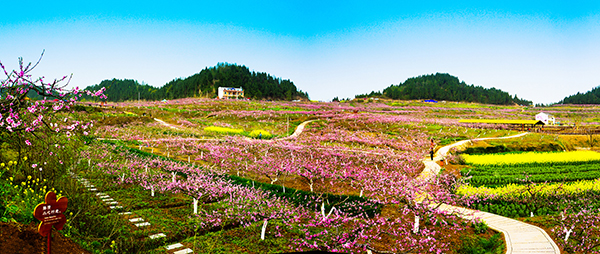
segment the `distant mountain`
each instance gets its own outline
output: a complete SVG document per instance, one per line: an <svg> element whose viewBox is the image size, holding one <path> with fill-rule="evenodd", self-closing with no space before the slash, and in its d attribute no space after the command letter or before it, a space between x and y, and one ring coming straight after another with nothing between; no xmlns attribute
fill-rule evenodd
<svg viewBox="0 0 600 254"><path fill-rule="evenodd" d="M435 73L437 74L425 75L408 79L404 82L397 85L392 85L384 89L383 93L373 92L369 94L359 95L355 96L358 98L370 96L379 96L392 99L401 99L405 100L424 99L470 102L475 102L487 104L509 105L513 104L526 105L532 105L531 101L520 99L516 96L510 96L508 93L495 88L486 89L480 86L468 85L464 82L460 82L458 78L444 73Z"/></svg>
<svg viewBox="0 0 600 254"><path fill-rule="evenodd" d="M200 72L184 79L179 78L171 81L159 88L153 87L146 84L141 84L137 81L129 79L119 80L121 79L104 80L99 84L87 87L86 90L90 90L94 91L106 87L105 95L107 95L109 101L121 101L142 99L143 100L152 100L173 99L191 97L208 97L213 98L217 96L218 87L229 87L244 88L245 98L283 100L308 99L308 94L297 89L293 82L274 77L266 73L258 72L251 72L247 67L224 63L219 63L217 66L204 69Z"/></svg>
<svg viewBox="0 0 600 254"><path fill-rule="evenodd" d="M600 86L594 88L590 91L589 91L584 94L579 93L564 98L559 104L600 104Z"/></svg>

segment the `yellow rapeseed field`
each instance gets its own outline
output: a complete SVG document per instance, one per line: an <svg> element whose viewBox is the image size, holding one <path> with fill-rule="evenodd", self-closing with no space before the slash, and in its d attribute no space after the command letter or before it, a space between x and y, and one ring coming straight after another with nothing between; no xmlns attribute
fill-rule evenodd
<svg viewBox="0 0 600 254"><path fill-rule="evenodd" d="M224 127L214 126L208 126L210 127L205 127L204 130L205 131L215 132L225 134L239 134L243 132L243 130L241 129L236 129Z"/></svg>
<svg viewBox="0 0 600 254"><path fill-rule="evenodd" d="M462 155L462 156L468 164L485 165L515 164L534 163L569 162L595 161L600 160L600 153L589 151L573 151L569 152L530 152L510 154L498 154L476 155Z"/></svg>
<svg viewBox="0 0 600 254"><path fill-rule="evenodd" d="M468 185L462 186L457 190L457 194L465 196L494 197L494 196L511 197L516 197L529 196L530 194L526 191L528 187L525 185L513 184L509 184L504 186L492 188L483 186L479 187L475 187ZM551 194L574 194L591 190L600 191L600 179L593 180L587 180L568 183L535 184L532 188L532 192L544 195Z"/></svg>

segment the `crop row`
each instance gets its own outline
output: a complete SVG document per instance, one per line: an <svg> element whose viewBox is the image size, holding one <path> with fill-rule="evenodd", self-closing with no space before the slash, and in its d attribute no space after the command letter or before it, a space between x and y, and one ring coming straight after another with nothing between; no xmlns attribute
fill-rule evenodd
<svg viewBox="0 0 600 254"><path fill-rule="evenodd" d="M510 165L501 165L497 166L485 165L479 165L460 171L465 176L470 176L469 183L474 186L492 186L505 185L511 183L517 184L531 182L539 183L544 182L576 181L581 180L590 180L600 178L600 163L595 162L586 162L551 164L546 165L534 164Z"/></svg>

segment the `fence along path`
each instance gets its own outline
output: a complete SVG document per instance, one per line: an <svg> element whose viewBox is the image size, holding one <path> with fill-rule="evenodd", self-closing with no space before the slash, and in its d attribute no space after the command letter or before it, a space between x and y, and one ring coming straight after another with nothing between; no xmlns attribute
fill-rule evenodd
<svg viewBox="0 0 600 254"><path fill-rule="evenodd" d="M437 209L456 214L465 219L471 220L478 218L485 222L491 228L503 233L506 242L507 254L537 253L541 254L560 253L558 246L543 229L520 221L489 213L445 204L441 204ZM417 179L421 181L426 181L430 180L439 173L441 168L438 163L445 158L451 148L463 149L472 141L514 138L521 137L529 133L520 133L522 134L498 138L482 138L462 141L440 148L436 153L433 161L428 158L424 159L425 168Z"/></svg>

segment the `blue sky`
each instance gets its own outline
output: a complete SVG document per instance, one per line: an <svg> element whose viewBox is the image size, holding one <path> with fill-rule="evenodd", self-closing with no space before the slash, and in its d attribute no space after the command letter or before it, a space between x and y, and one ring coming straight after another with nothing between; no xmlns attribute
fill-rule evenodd
<svg viewBox="0 0 600 254"><path fill-rule="evenodd" d="M59 1L33 1L26 4L12 1L4 3L0 20L0 61L9 68L16 68L18 56L27 61L36 61L43 49L47 52L34 74L51 78L73 73L72 86L83 87L96 84L105 79L130 78L160 87L174 78L190 76L219 62L235 63L293 81L299 89L308 92L312 99L328 101L335 97L346 98L384 88L412 77L439 72L454 75L467 83L500 89L538 103L557 102L567 95L590 90L600 84L600 21L600 1L592 1L471 1L308 1L168 1Z"/></svg>

